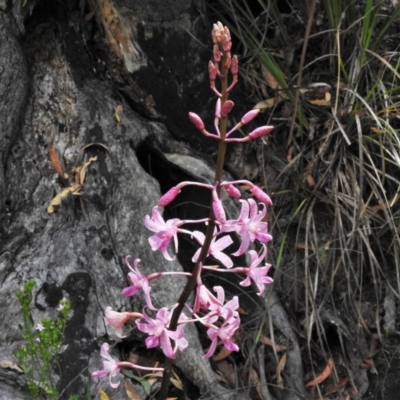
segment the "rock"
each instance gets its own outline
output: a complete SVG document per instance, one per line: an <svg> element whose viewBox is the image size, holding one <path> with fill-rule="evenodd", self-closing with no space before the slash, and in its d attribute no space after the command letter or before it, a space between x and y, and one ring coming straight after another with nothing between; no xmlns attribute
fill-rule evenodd
<svg viewBox="0 0 400 400"><path fill-rule="evenodd" d="M142 224L142 217L149 213L160 197L159 183L145 172L138 160L138 148L155 130L169 142L174 140L163 123L153 121L167 118L174 133L190 126L189 122L178 122L177 117L185 119L185 111L180 105L194 94L199 99L198 87L206 78L205 64L194 50L198 45L185 31L204 24L191 2L163 2L163 8L156 2L145 2L133 9L130 1L89 1L85 8L80 2L70 2L61 8L59 3L42 1L31 4L31 15L14 6L14 16L0 11L0 150L0 232L1 314L7 323L0 332L0 353L4 359L13 359L13 353L24 343L18 326L23 320L15 293L28 279L36 280L35 296L40 291L40 298L32 310L34 321L56 316L57 298L70 297L73 312L66 329L65 342L58 360L61 366L58 388L64 400L75 394L85 399L89 372L99 369L98 349L107 332L102 318L106 305L118 310L142 309L143 299L131 301L120 294L127 284L124 257L129 254L142 259L141 270L147 274L156 271L182 269L177 261L169 263L150 249L147 240L149 234ZM217 384L209 363L201 358L202 350L194 325L187 331L192 349L176 363L199 388L215 398L225 391ZM63 188L73 185L74 169L91 157L98 157L88 168L79 195L69 195L64 198L57 213L48 214L47 205ZM173 305L186 279L170 278L153 284L154 305ZM59 176L49 158L50 147L58 157L65 176ZM10 392L9 383L0 380L0 398L7 398ZM188 55L169 71L171 58L179 57L179 53ZM16 384L13 399L25 398ZM115 109L121 105L120 122L116 120ZM16 37L26 31L22 47ZM179 43L174 54L170 54L171 43ZM202 76L195 74L199 64L204 72ZM92 391L100 383L94 381Z"/></svg>

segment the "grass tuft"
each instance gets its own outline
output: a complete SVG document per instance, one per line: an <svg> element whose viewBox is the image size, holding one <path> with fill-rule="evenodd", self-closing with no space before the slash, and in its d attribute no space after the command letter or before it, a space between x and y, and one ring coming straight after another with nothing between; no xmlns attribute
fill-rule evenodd
<svg viewBox="0 0 400 400"><path fill-rule="evenodd" d="M276 166L279 178L275 182L267 176L264 181L266 188L276 187L273 221L275 242L274 259L277 272L276 287L281 290L280 297L295 325L298 337L304 339L303 363L311 369L324 355L324 360L346 356L345 335L339 333L338 348L330 346L331 334L323 310L329 308L334 314L339 312L351 327L361 326L360 337L367 341L376 333L382 339L383 334L380 319L380 310L388 292L400 300L400 121L400 53L398 49L399 33L395 22L400 14L400 2L394 7L387 2L370 0L351 2L344 0L321 0L317 4L302 74L302 87L297 87L300 59L309 10L301 0L278 6L278 2L226 0L217 0L214 10L237 38L239 55L247 73L243 78L252 90L252 104L263 109L266 120L275 125L276 129L264 151L280 155L280 162L266 157L266 166ZM295 118L295 134L287 147L291 118ZM296 91L299 91L300 107L294 107ZM364 304L374 304L368 316ZM350 361L346 367L355 373Z"/></svg>

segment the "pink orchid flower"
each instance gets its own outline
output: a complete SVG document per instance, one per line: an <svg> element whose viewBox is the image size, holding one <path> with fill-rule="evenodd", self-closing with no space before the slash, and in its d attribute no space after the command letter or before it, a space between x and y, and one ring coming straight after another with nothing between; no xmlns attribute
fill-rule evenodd
<svg viewBox="0 0 400 400"><path fill-rule="evenodd" d="M135 259L133 268L130 261L130 255L125 258L126 265L127 264L131 271L128 274L128 276L131 281L133 285L125 288L122 290L122 294L126 296L134 296L141 288L143 291L145 296L145 300L148 307L152 310L157 310L152 304L150 296L151 286L150 288L149 281L151 280L151 276L147 277L141 273L138 269L138 265L141 259Z"/></svg>
<svg viewBox="0 0 400 400"><path fill-rule="evenodd" d="M202 284L197 286L195 302L193 309L193 313L197 313L201 309L212 311L208 315L198 320L198 321L203 323L203 321L210 324L215 322L220 317L227 319L238 314L237 310L239 306L238 297L234 296L232 300L228 301L225 305L225 294L224 289L220 286L216 286L212 289L217 293L217 298Z"/></svg>
<svg viewBox="0 0 400 400"><path fill-rule="evenodd" d="M106 325L114 328L116 336L123 338L127 336L122 336L122 329L124 325L129 319L134 318L143 318L142 314L134 312L117 312L112 310L111 307L106 307L105 312L105 316L104 320Z"/></svg>
<svg viewBox="0 0 400 400"><path fill-rule="evenodd" d="M153 319L143 312L143 317L146 323L136 322L138 329L143 332L149 334L145 342L148 349L149 348L153 348L159 345L164 353L169 358L174 359L178 349L183 350L187 347L188 343L184 336L183 327L179 327L176 331L171 331L167 329L170 321L170 312L164 307L157 312L155 320ZM172 348L171 339L175 342L174 348Z"/></svg>
<svg viewBox="0 0 400 400"><path fill-rule="evenodd" d="M106 360L103 360L103 370L97 371L92 373L92 377L99 378L109 375L109 380L111 388L117 388L121 382L114 383L110 380L115 376L119 374L120 368L118 364L108 353L109 349L109 343L104 343L101 347L100 355Z"/></svg>
<svg viewBox="0 0 400 400"><path fill-rule="evenodd" d="M238 316L238 312L236 311L239 307L238 297L234 296L231 300L225 303L225 292L222 286L216 286L212 289L217 293L218 302L213 302L215 303L210 304L209 310L211 310L217 317L215 320L220 316L225 319L229 319L233 316Z"/></svg>
<svg viewBox="0 0 400 400"><path fill-rule="evenodd" d="M162 218L157 205L152 210L152 217L146 215L144 219L144 225L150 230L157 233L150 237L149 240L150 245L153 251L160 250L163 255L167 260L171 261L174 259L168 253L167 249L169 244L172 238L174 241L175 247L175 251L178 252L178 238L177 240L178 227L184 222L176 218L166 221Z"/></svg>
<svg viewBox="0 0 400 400"><path fill-rule="evenodd" d="M223 224L221 224L221 232L227 232L236 231L242 238L242 242L238 250L232 255L239 256L246 252L251 242L254 242L256 239L263 243L265 243L272 240L272 236L268 234L268 224L262 221L266 214L266 206L261 202L262 209L259 213L258 205L253 199L241 200L242 206L238 220L230 220Z"/></svg>
<svg viewBox="0 0 400 400"><path fill-rule="evenodd" d="M208 337L210 338L212 342L210 347L207 353L202 358L208 358L212 356L215 352L219 338L225 347L226 348L231 351L239 351L239 348L231 339L240 324L240 319L238 315L236 316L231 316L230 318L225 320L223 324L219 327L213 325L209 325L207 332Z"/></svg>
<svg viewBox="0 0 400 400"><path fill-rule="evenodd" d="M193 311L194 313L198 313L201 309L208 310L213 306L214 308L219 306L220 307L223 305L207 288L203 283L197 285L196 292L195 303L194 301Z"/></svg>
<svg viewBox="0 0 400 400"><path fill-rule="evenodd" d="M263 248L259 256L255 250L250 250L249 253L251 263L249 267L237 267L232 269L226 270L218 268L211 266L210 267L204 266L203 269L207 270L223 272L230 273L239 273L247 275L247 276L244 280L240 282L240 285L246 287L251 284L251 279L255 283L259 290L258 295L260 296L264 293L265 285L273 283L273 279L267 275L271 266L270 264L266 264L262 267L259 267L260 263L264 260L267 250L266 246L262 244ZM224 298L222 293L217 296L218 298L213 303L213 309L216 310L216 306L214 304L220 304L224 302ZM216 287L215 286L214 291L221 290ZM196 296L196 301L200 301L198 299L199 295ZM223 307L227 307L228 303ZM206 309L212 309L210 307Z"/></svg>
<svg viewBox="0 0 400 400"><path fill-rule="evenodd" d="M161 368L143 367L129 362L117 362L110 356L108 352L110 347L108 343L104 343L101 347L100 354L106 360L103 360L103 370L92 372L92 377L97 378L101 378L109 375L109 383L112 388L119 388L120 382L113 383L111 379L115 376L119 374L121 368L129 368L141 370L145 371L158 372L163 372L165 369Z"/></svg>
<svg viewBox="0 0 400 400"><path fill-rule="evenodd" d="M219 239L213 238L209 249L207 255L211 255L218 260L227 268L232 268L233 264L232 260L225 254L222 251L234 242L230 236L225 236ZM198 242L201 246L204 244L205 236L202 232L198 231L193 231L192 235ZM193 256L192 261L196 263L201 251L200 247Z"/></svg>
<svg viewBox="0 0 400 400"><path fill-rule="evenodd" d="M244 287L250 286L252 279L259 290L258 295L261 296L264 292L266 284L271 284L274 280L270 277L266 276L268 273L271 266L270 264L266 264L262 267L258 267L260 263L264 260L266 253L266 248L263 244L263 250L259 257L256 251L252 250L249 251L251 262L250 266L247 268L237 268L247 275L247 276L244 280L240 282L240 285Z"/></svg>

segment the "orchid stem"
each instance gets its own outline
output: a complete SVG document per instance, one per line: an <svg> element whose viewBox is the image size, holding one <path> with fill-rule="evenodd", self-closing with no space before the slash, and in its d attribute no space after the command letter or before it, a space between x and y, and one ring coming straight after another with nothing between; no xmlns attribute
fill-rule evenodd
<svg viewBox="0 0 400 400"><path fill-rule="evenodd" d="M180 296L177 306L172 313L169 330L174 331L177 329L179 318L190 295L196 286L198 277L202 270L202 266L210 248L215 228L215 217L211 205L208 225L203 246L198 259L193 269L191 278L189 278ZM221 138L219 142L214 184L222 182L222 175L226 151L226 143L225 141L227 129L227 116L221 116L219 127ZM168 395L168 389L172 371L173 359L165 356L164 370L162 382L159 394L159 400L165 400ZM223 54L220 65L221 65L221 105L228 99L228 80L227 55ZM220 188L218 184L216 191L220 195Z"/></svg>

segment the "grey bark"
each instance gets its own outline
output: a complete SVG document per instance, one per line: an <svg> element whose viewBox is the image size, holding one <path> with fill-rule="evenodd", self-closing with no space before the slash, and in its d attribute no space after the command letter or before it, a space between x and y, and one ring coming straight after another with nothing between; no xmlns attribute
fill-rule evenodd
<svg viewBox="0 0 400 400"><path fill-rule="evenodd" d="M200 79L192 65L200 61L196 42L185 33L185 28L196 33L196 24L202 25L200 15L191 2L161 2L145 2L134 10L130 1L112 1L99 0L87 3L69 2L33 2L21 11L18 2L0 10L0 278L0 313L6 323L0 331L0 359L13 360L13 354L23 343L18 325L22 320L15 293L27 280L36 279L36 307L32 310L35 321L57 315L56 306L63 296L70 297L73 311L66 332L65 345L58 361L61 366L60 388L63 399L75 394L85 399L88 373L103 367L97 351L107 332L103 322L103 310L107 305L119 311L132 309L131 299L121 297L121 289L127 285L124 258L128 254L141 259L140 269L147 274L156 271L182 270L178 262L167 263L160 255L151 251L147 241L149 234L142 224L142 219L157 202L160 195L159 185L140 165L136 152L141 143L152 136L173 143L173 139L163 123L147 119L164 116L171 104L161 104L168 94L175 102L174 108L185 119L186 90L196 90L206 77ZM232 398L217 382L208 362L200 357L203 352L195 329L192 325L187 332L191 350L177 359L177 364L198 387L211 398ZM54 146L65 164L65 172L71 174L72 169L90 157L96 156L98 160L89 167L81 198L68 196L63 202L58 213L50 215L45 211L50 201L68 182L58 178L48 156L49 146ZM154 282L152 290L156 307L175 304L185 278L170 278ZM183 69L157 75L158 70L168 68L168 46L175 45L178 37L181 58L174 62ZM0 399L10 397L9 381L0 377ZM162 87L154 96L142 87L151 87L156 76ZM177 75L186 74L190 68L194 81L177 83ZM19 380L15 379L12 398L24 398L23 392L18 392ZM120 124L113 117L115 106L123 105ZM156 66L157 48L150 53L150 47L157 45L164 54ZM143 50L138 40L138 30L149 49ZM106 145L110 151L97 145L81 150L91 142ZM142 299L133 301L134 308L138 310L143 303ZM187 123L174 123L170 126L175 130ZM100 383L94 382L91 389L93 393ZM95 51L106 55L102 60Z"/></svg>

